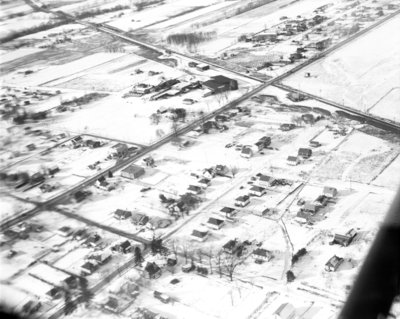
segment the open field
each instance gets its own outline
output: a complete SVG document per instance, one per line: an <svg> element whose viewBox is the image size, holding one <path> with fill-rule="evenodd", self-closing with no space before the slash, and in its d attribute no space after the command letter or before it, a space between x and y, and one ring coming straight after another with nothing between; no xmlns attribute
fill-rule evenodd
<svg viewBox="0 0 400 319"><path fill-rule="evenodd" d="M397 88L400 84L397 71L400 67L398 59L391 58L399 55L400 39L392 38L387 36L391 31L400 28L400 19L398 15L379 27L332 54L322 60L311 65L304 70L286 79L284 83L299 89L354 108L384 118L396 121L400 120L400 110L395 102L398 97L398 92ZM309 72L312 76L306 79L304 77L304 72ZM380 74L385 74L384 78L380 80ZM362 55L358 54L363 51Z"/></svg>

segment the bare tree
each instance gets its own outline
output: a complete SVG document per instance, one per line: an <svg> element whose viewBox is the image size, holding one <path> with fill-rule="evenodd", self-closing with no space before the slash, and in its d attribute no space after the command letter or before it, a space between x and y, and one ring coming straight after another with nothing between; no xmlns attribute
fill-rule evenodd
<svg viewBox="0 0 400 319"><path fill-rule="evenodd" d="M203 253L208 259L210 270L210 274L214 273L213 272L212 269L213 269L212 265L212 261L214 257L213 247L209 247L207 251L203 252Z"/></svg>
<svg viewBox="0 0 400 319"><path fill-rule="evenodd" d="M223 263L223 256L224 252L221 250L217 252L216 257L216 262L218 271L220 278L222 277Z"/></svg>
<svg viewBox="0 0 400 319"><path fill-rule="evenodd" d="M173 119L172 117L171 128L173 132L174 136L178 136L177 131L178 133L178 126L179 126L176 118L174 117Z"/></svg>
<svg viewBox="0 0 400 319"><path fill-rule="evenodd" d="M232 282L233 280L233 276L237 268L241 263L242 265L243 260L242 258L237 256L237 254L231 254L226 258L225 259L224 264L224 268L228 274L229 277Z"/></svg>
<svg viewBox="0 0 400 319"><path fill-rule="evenodd" d="M232 176L233 177L235 177L239 170L240 169L236 166L231 166L230 168Z"/></svg>
<svg viewBox="0 0 400 319"><path fill-rule="evenodd" d="M178 258L178 246L176 241L174 239L171 243L171 250L173 253L176 259Z"/></svg>
<svg viewBox="0 0 400 319"><path fill-rule="evenodd" d="M204 253L201 249L197 249L196 252L196 254L198 258L200 264L202 264L203 260Z"/></svg>
<svg viewBox="0 0 400 319"><path fill-rule="evenodd" d="M185 263L189 262L188 261L189 255L189 247L186 241L185 244L184 242L181 246L182 248L182 252L184 259L185 257Z"/></svg>
<svg viewBox="0 0 400 319"><path fill-rule="evenodd" d="M163 130L162 129L158 129L157 128L156 133L157 138L162 138L165 134Z"/></svg>
<svg viewBox="0 0 400 319"><path fill-rule="evenodd" d="M152 124L157 125L159 124L160 120L160 115L156 113L154 113L150 115L150 120Z"/></svg>

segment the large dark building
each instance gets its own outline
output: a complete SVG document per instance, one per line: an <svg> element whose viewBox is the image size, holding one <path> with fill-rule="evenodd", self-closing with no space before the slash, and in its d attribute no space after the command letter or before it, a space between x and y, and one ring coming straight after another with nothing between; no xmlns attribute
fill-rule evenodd
<svg viewBox="0 0 400 319"><path fill-rule="evenodd" d="M202 86L208 89L214 94L226 91L233 90L237 90L238 88L238 84L237 80L233 79L231 79L222 75L218 75L213 77L209 80L202 83Z"/></svg>

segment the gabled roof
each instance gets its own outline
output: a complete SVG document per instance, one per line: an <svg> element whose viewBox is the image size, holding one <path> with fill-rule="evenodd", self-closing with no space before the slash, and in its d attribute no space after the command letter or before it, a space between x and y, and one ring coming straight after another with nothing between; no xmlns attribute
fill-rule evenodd
<svg viewBox="0 0 400 319"><path fill-rule="evenodd" d="M233 212L234 210L235 212L235 209L230 207L223 207L220 211L224 213L228 213L228 214Z"/></svg>
<svg viewBox="0 0 400 319"><path fill-rule="evenodd" d="M236 201L240 201L243 202L248 200L251 198L247 195L243 195L238 197L237 196Z"/></svg>
<svg viewBox="0 0 400 319"><path fill-rule="evenodd" d="M269 251L263 248L258 248L254 250L253 253L255 255L263 257L268 257L272 254Z"/></svg>
<svg viewBox="0 0 400 319"><path fill-rule="evenodd" d="M204 238L208 233L208 231L206 230L195 230L197 229L193 230L191 236L199 237L200 238Z"/></svg>
<svg viewBox="0 0 400 319"><path fill-rule="evenodd" d="M252 154L253 152L250 147L243 147L241 153L244 154Z"/></svg>
<svg viewBox="0 0 400 319"><path fill-rule="evenodd" d="M224 223L224 220L214 217L210 217L207 222L208 223L214 225L220 225Z"/></svg>
<svg viewBox="0 0 400 319"><path fill-rule="evenodd" d="M298 157L296 156L288 156L287 161L291 161L296 162L298 161Z"/></svg>
<svg viewBox="0 0 400 319"><path fill-rule="evenodd" d="M265 188L258 186L253 186L250 188L250 192L251 191L261 192L265 190Z"/></svg>
<svg viewBox="0 0 400 319"><path fill-rule="evenodd" d="M229 240L224 246L223 244L223 248L229 250L233 250L237 245L238 247L239 241L236 239L232 240Z"/></svg>

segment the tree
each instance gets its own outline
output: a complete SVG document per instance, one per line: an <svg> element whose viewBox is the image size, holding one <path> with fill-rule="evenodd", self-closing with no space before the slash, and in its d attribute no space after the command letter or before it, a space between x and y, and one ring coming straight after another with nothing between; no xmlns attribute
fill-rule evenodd
<svg viewBox="0 0 400 319"><path fill-rule="evenodd" d="M222 275L223 259L223 253L225 253L221 250L219 251L218 252L216 256L216 261L218 272L220 276L221 279Z"/></svg>
<svg viewBox="0 0 400 319"><path fill-rule="evenodd" d="M239 254L231 254L225 259L224 264L224 268L228 274L229 277L232 282L233 280L233 276L237 268L243 261L244 260L237 255Z"/></svg>
<svg viewBox="0 0 400 319"><path fill-rule="evenodd" d="M64 304L65 302L64 309L64 315L68 315L73 313L77 308L77 304L76 303L72 298L71 294L69 290L64 290Z"/></svg>
<svg viewBox="0 0 400 319"><path fill-rule="evenodd" d="M177 119L178 118L174 117L170 120L172 121L171 124L171 128L173 132L174 136L176 136L177 138L178 134L178 129L179 125L178 124Z"/></svg>
<svg viewBox="0 0 400 319"><path fill-rule="evenodd" d="M302 116L298 116L294 115L291 117L291 121L295 124L297 125L295 126L301 126L303 121L301 117Z"/></svg>
<svg viewBox="0 0 400 319"><path fill-rule="evenodd" d="M186 207L191 208L195 207L200 201L200 198L190 193L186 193L180 196L180 201L183 202Z"/></svg>
<svg viewBox="0 0 400 319"><path fill-rule="evenodd" d="M176 259L178 258L178 246L175 240L174 239L171 243L171 250L173 253Z"/></svg>
<svg viewBox="0 0 400 319"><path fill-rule="evenodd" d="M198 258L200 264L202 264L204 252L200 249L197 249L196 252L196 254Z"/></svg>
<svg viewBox="0 0 400 319"><path fill-rule="evenodd" d="M143 256L142 255L141 249L137 246L136 246L134 250L134 255L135 265L141 265L141 264L144 260Z"/></svg>
<svg viewBox="0 0 400 319"><path fill-rule="evenodd" d="M156 238L154 234L151 242L150 245L150 246L152 253L155 254L159 253L163 250L162 239L160 238Z"/></svg>
<svg viewBox="0 0 400 319"><path fill-rule="evenodd" d="M209 247L209 249L207 251L203 252L204 254L208 259L210 270L211 275L213 273L212 270L212 260L214 256L213 248L211 247Z"/></svg>
<svg viewBox="0 0 400 319"><path fill-rule="evenodd" d="M289 283L294 281L296 277L295 277L294 273L290 270L286 272L286 274L287 282Z"/></svg>
<svg viewBox="0 0 400 319"><path fill-rule="evenodd" d="M238 172L239 171L238 167L234 166L231 166L230 170L231 168L231 170L232 177L236 177L235 176Z"/></svg>
<svg viewBox="0 0 400 319"><path fill-rule="evenodd" d="M86 278L80 277L79 278L79 284L80 294L79 301L85 303L87 307L88 306L92 300L94 295L88 287L88 281Z"/></svg>
<svg viewBox="0 0 400 319"><path fill-rule="evenodd" d="M152 124L158 125L160 121L160 114L156 113L154 113L150 115L150 120Z"/></svg>
<svg viewBox="0 0 400 319"><path fill-rule="evenodd" d="M189 262L188 261L189 253L189 248L187 243L186 242L182 244L182 252L183 256L185 259L185 263Z"/></svg>

